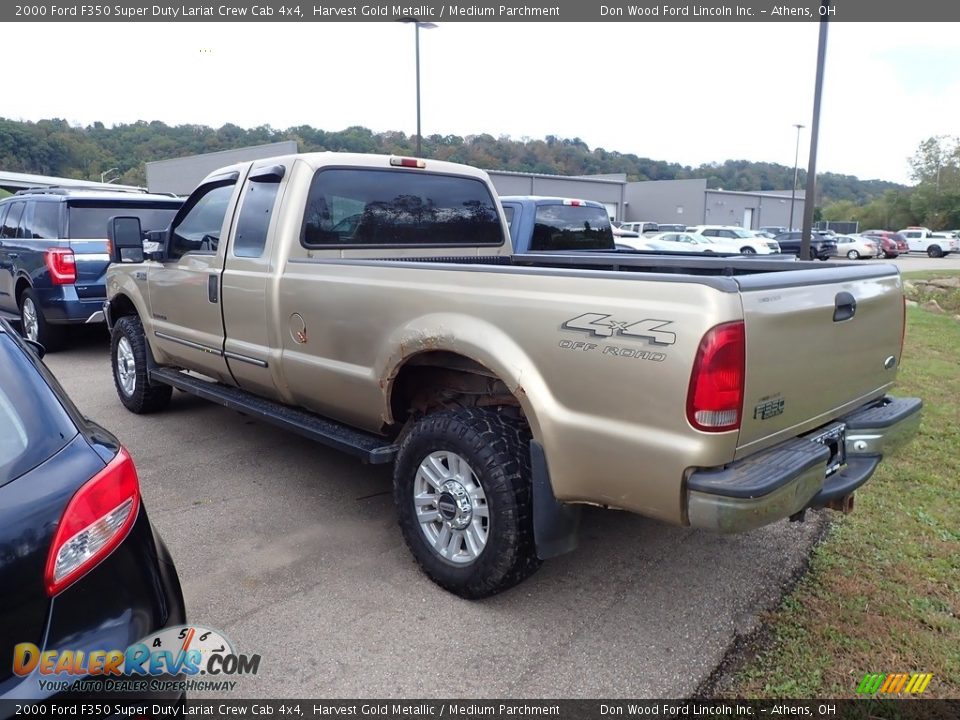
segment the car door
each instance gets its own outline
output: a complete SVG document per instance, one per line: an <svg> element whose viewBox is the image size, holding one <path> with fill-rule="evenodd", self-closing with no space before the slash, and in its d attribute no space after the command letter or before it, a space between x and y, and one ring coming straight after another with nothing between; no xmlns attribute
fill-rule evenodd
<svg viewBox="0 0 960 720"><path fill-rule="evenodd" d="M926 243L922 237L922 233L918 231L910 231L902 233L907 241L909 251L914 252L924 252L926 249Z"/></svg>
<svg viewBox="0 0 960 720"><path fill-rule="evenodd" d="M277 335L283 330L270 321L269 285L277 279L272 273L275 222L286 186L285 180L290 170L287 164L270 161L260 161L254 163L240 195L236 222L229 240L221 286L223 317L225 332L224 355L233 377L239 386L263 396L279 399L275 375L279 362L279 349L282 343Z"/></svg>
<svg viewBox="0 0 960 720"><path fill-rule="evenodd" d="M220 284L227 244L219 239L228 237L239 190L239 173L233 172L212 179L197 188L174 218L167 237L163 261L148 272L149 295L156 346L171 358L170 364L179 364L229 383L233 382L224 354L224 333L220 297Z"/></svg>

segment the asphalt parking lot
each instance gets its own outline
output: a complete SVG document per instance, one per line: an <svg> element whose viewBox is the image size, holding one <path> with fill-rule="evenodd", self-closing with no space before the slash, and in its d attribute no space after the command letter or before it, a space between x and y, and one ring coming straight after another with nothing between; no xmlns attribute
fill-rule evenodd
<svg viewBox="0 0 960 720"><path fill-rule="evenodd" d="M960 254L950 254L940 258L930 258L920 255L901 256L893 260L879 260L879 262L892 262L898 266L902 272L936 270L960 270ZM862 262L870 262L868 259Z"/></svg>
<svg viewBox="0 0 960 720"><path fill-rule="evenodd" d="M759 612L777 601L782 586L801 568L820 522L782 523L740 536L722 537L670 526L621 512L594 510L586 512L579 551L548 562L537 575L511 591L482 602L466 602L441 590L420 574L403 543L394 517L389 469L361 465L349 457L193 397L177 392L167 412L143 417L126 412L116 397L110 372L106 332L86 334L68 351L48 355L46 361L83 411L116 433L131 451L139 470L146 507L177 563L190 621L221 630L241 653L262 655L259 675L240 678L233 695L240 697L431 697L651 697L674 698L691 695L718 665L737 634L754 628Z"/></svg>

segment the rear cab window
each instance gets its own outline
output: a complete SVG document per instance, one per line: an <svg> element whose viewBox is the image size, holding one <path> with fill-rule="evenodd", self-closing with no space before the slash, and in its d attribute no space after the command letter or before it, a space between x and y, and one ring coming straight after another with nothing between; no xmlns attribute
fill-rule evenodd
<svg viewBox="0 0 960 720"><path fill-rule="evenodd" d="M486 184L474 178L432 174L418 171L343 168L321 168L314 175L308 195L300 241L306 248L361 247L493 246L504 244L504 235L497 206Z"/></svg>
<svg viewBox="0 0 960 720"><path fill-rule="evenodd" d="M588 205L572 205L552 204L537 206L534 227L530 249L534 251L569 250L613 250L615 245L610 222L605 209Z"/></svg>

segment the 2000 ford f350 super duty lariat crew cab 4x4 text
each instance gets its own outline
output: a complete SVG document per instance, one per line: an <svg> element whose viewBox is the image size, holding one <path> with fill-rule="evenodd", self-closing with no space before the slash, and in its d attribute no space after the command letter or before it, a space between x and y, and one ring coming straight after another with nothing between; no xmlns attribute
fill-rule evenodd
<svg viewBox="0 0 960 720"><path fill-rule="evenodd" d="M112 218L106 313L112 332L112 365L119 398L138 414L164 408L174 386L355 454L371 463L394 463L395 500L403 536L421 567L438 584L464 597L483 597L507 588L532 573L543 559L574 548L580 504L617 507L673 523L728 533L802 515L806 508L845 505L882 459L916 430L921 401L888 397L901 353L905 306L896 267L724 258L562 252L513 254L502 209L485 172L448 162L320 152L231 165L207 177L184 204L168 229L147 234L162 250L145 256L137 218Z"/></svg>

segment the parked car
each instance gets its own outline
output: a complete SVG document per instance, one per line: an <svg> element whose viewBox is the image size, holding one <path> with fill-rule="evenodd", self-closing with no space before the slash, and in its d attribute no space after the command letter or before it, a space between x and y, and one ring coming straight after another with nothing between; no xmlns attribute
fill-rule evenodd
<svg viewBox="0 0 960 720"><path fill-rule="evenodd" d="M142 192L75 188L38 188L20 191L0 202L0 314L10 319L19 317L23 335L40 343L50 352L64 345L66 325L103 323L102 306L106 296L104 277L109 258L106 239L107 219L117 215L133 215L150 225L168 223L182 203L179 198Z"/></svg>
<svg viewBox="0 0 960 720"><path fill-rule="evenodd" d="M521 253L543 251L598 250L615 251L614 238L638 237L637 233L630 233L617 228L611 224L605 207L599 202L572 198L533 196L501 196L500 201L509 226L514 252Z"/></svg>
<svg viewBox="0 0 960 720"><path fill-rule="evenodd" d="M879 242L873 239L856 235L837 235L833 238L837 245L838 255L846 256L849 260L854 260L862 258L873 258L880 255Z"/></svg>
<svg viewBox="0 0 960 720"><path fill-rule="evenodd" d="M758 238L751 232L735 226L707 225L700 225L687 228L687 233L701 235L743 254L768 254L780 251L779 245L774 241L769 241L764 238Z"/></svg>
<svg viewBox="0 0 960 720"><path fill-rule="evenodd" d="M658 227L658 232L662 233L669 232L678 232L682 233L686 231L686 225L682 224L665 224L661 223Z"/></svg>
<svg viewBox="0 0 960 720"><path fill-rule="evenodd" d="M898 231L906 240L910 252L922 252L933 258L943 257L951 253L960 252L960 242L955 238L939 235L924 227L912 226Z"/></svg>
<svg viewBox="0 0 960 720"><path fill-rule="evenodd" d="M145 260L139 220L116 217L110 225L114 257L107 279L112 368L119 401L133 413L159 412L170 403L173 386L376 463L393 465L393 498L402 535L418 565L437 584L467 599L490 596L523 581L546 559L575 549L581 505L611 505L668 522L728 533L748 530L824 506L850 507L851 494L920 423L921 401L889 398L902 351L904 298L898 270L888 265L825 267L752 258L666 257L624 253L516 254L491 178L478 168L427 159L324 152L248 161L215 171L200 183L169 226L149 233L162 250ZM363 219L350 233L334 230L343 217L357 212ZM215 250L201 250L207 237L218 237ZM366 553L363 544L343 552Z"/></svg>
<svg viewBox="0 0 960 720"><path fill-rule="evenodd" d="M834 239L824 234L813 231L811 238L809 260L817 259L824 261L838 254L837 245ZM794 231L776 236L776 241L781 248L781 252L800 256L802 231Z"/></svg>
<svg viewBox="0 0 960 720"><path fill-rule="evenodd" d="M860 233L862 236L876 239L880 241L884 257L890 259L895 258L910 251L905 238L898 233L885 230L867 230Z"/></svg>
<svg viewBox="0 0 960 720"><path fill-rule="evenodd" d="M176 571L168 551L150 523L142 501L137 473L130 455L113 435L81 414L39 358L39 346L19 337L5 320L0 320L0 609L0 700L48 698L55 691L38 686L38 673L22 676L14 672L14 649L16 644L31 643L40 650L102 651L123 650L153 632L185 622L184 603ZM151 697L171 699L181 694L158 692Z"/></svg>
<svg viewBox="0 0 960 720"><path fill-rule="evenodd" d="M645 249L674 252L707 253L715 253L722 249L709 238L688 233L664 232L645 236L635 242L619 241L637 249ZM730 251L725 247L723 251Z"/></svg>
<svg viewBox="0 0 960 720"><path fill-rule="evenodd" d="M750 230L751 233L762 241L766 243L771 252L776 253L781 253L781 249L774 236L767 232Z"/></svg>
<svg viewBox="0 0 960 720"><path fill-rule="evenodd" d="M658 223L647 221L633 221L629 222L620 223L620 229L622 230L635 232L639 235L642 235L646 233L655 233L660 231L660 227Z"/></svg>
<svg viewBox="0 0 960 720"><path fill-rule="evenodd" d="M759 228L760 231L767 233L774 237L783 233L790 231L790 229L784 226L764 226Z"/></svg>
<svg viewBox="0 0 960 720"><path fill-rule="evenodd" d="M612 226L612 233L615 238L638 238L642 236L634 231L624 229L621 227Z"/></svg>

